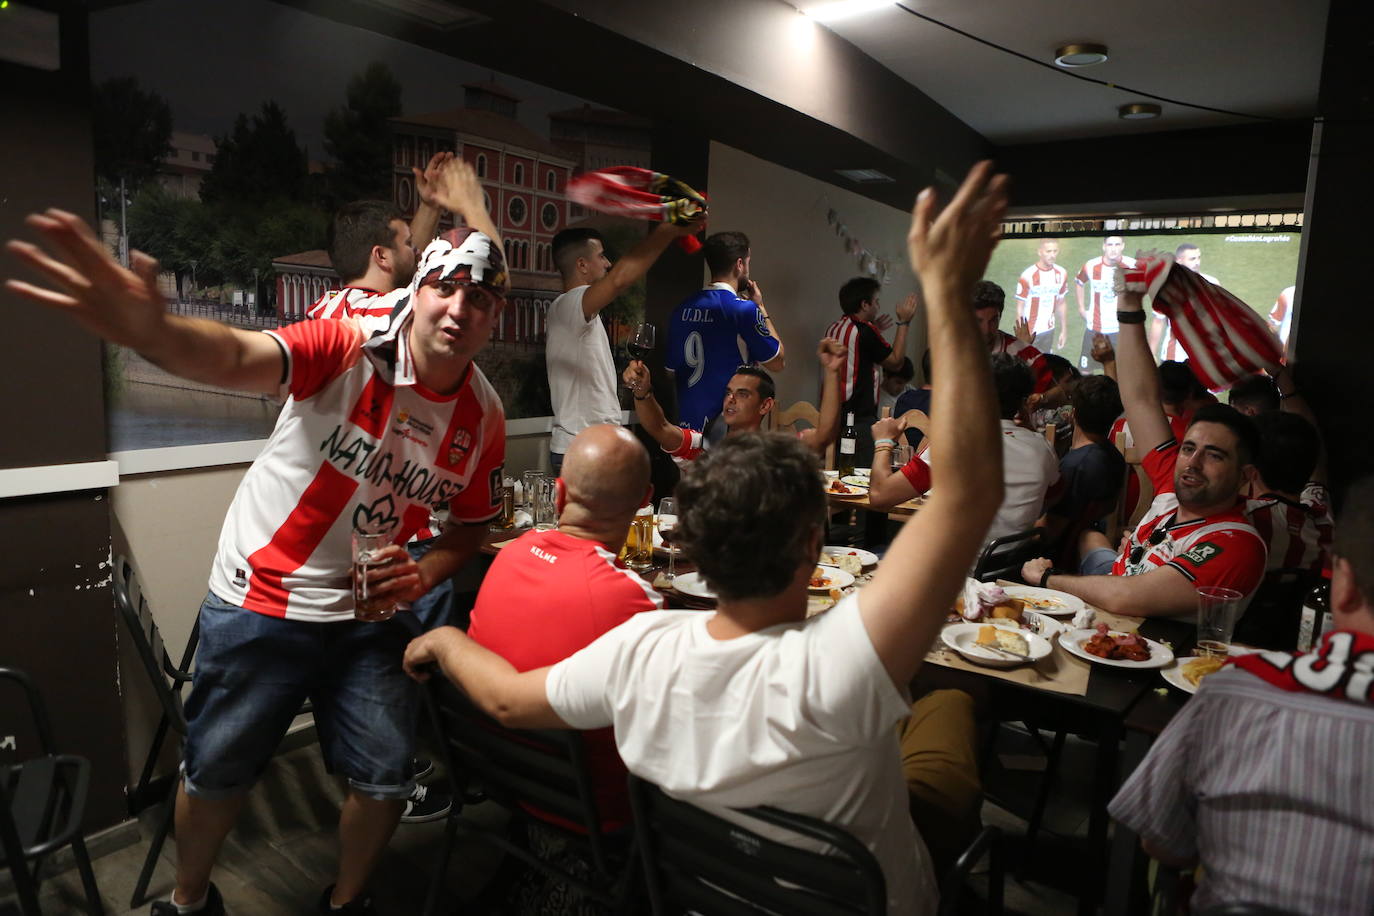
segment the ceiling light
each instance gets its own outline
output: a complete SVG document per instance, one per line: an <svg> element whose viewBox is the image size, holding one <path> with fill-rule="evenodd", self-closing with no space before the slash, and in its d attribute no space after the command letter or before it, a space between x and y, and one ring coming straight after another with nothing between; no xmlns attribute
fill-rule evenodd
<svg viewBox="0 0 1374 916"><path fill-rule="evenodd" d="M1129 120L1141 120L1158 118L1163 110L1159 104L1138 102L1123 105L1118 108L1118 115L1120 119Z"/></svg>
<svg viewBox="0 0 1374 916"><path fill-rule="evenodd" d="M1060 47L1056 50L1054 60L1056 64L1062 67L1071 69L1091 66L1103 63L1108 60L1108 47L1102 44L1094 43L1071 43Z"/></svg>
<svg viewBox="0 0 1374 916"><path fill-rule="evenodd" d="M897 0L833 0L799 10L804 14L819 22L832 22L854 16L877 11L894 5Z"/></svg>
<svg viewBox="0 0 1374 916"><path fill-rule="evenodd" d="M864 169L839 169L835 172L848 180L858 183L874 183L893 182L893 178L875 169L862 168Z"/></svg>

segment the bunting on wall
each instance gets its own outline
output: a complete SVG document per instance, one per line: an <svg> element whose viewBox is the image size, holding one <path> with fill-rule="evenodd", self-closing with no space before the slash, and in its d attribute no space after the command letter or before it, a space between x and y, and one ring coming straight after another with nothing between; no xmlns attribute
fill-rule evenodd
<svg viewBox="0 0 1374 916"><path fill-rule="evenodd" d="M843 249L846 254L855 258L858 271L864 275L873 277L884 284L888 282L891 264L888 259L868 248L857 238L851 234L847 225L834 208L828 208L826 214L827 221L841 240Z"/></svg>

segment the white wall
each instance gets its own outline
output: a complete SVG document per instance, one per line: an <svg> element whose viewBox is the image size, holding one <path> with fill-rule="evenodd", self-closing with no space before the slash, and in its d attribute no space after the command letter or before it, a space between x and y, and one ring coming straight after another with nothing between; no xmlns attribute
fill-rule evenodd
<svg viewBox="0 0 1374 916"><path fill-rule="evenodd" d="M910 222L909 214L713 141L709 152L710 231L744 231L751 240L751 274L763 288L766 306L786 347L787 368L776 376L779 403L784 406L799 400L817 401L819 380L815 345L840 312L837 295L839 287L849 278L860 275L855 257L844 251L842 240L827 221L827 210L835 208L855 238L893 263L888 282L880 293L882 310L890 314L903 297L916 288L905 250L905 238ZM912 357L919 375L920 356L925 346L924 323L919 313L908 337L906 354ZM884 335L891 341L894 328Z"/></svg>

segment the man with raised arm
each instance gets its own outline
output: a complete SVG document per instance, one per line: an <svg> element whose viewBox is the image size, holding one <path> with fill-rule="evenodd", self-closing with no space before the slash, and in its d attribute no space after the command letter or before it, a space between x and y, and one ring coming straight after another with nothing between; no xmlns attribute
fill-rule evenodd
<svg viewBox="0 0 1374 916"><path fill-rule="evenodd" d="M726 818L748 823L731 808L764 804L830 820L873 849L886 877L890 914L934 914L939 893L926 851L908 817L895 725L910 713L907 689L950 608L1001 499L1001 462L995 404L985 351L967 306L971 286L986 267L1006 205L1005 180L984 163L975 167L947 208L936 218L933 190L918 197L908 244L928 301L933 366L935 469L943 481L924 508L902 529L870 584L823 614L806 619L807 588L823 539L826 499L814 455L790 437L754 433L729 437L687 470L681 483L678 537L720 599L716 613L668 611L642 613L555 666L520 672L455 629L443 628L420 637L407 648L406 668L422 679L433 661L482 708L509 727L615 728L617 744L629 771Z"/></svg>
<svg viewBox="0 0 1374 916"><path fill-rule="evenodd" d="M546 364L554 417L550 443L552 467L557 471L572 440L584 427L600 424L621 424L621 412L610 340L599 313L643 276L675 239L697 233L704 225L704 216L680 226L665 222L656 224L648 236L612 265L605 253L603 239L594 228L573 228L560 231L552 241L552 255L565 291L551 303L546 318Z"/></svg>
<svg viewBox="0 0 1374 916"><path fill-rule="evenodd" d="M306 311L309 318L369 317L386 320L398 298L402 297L416 266L416 253L425 248L434 236L443 209L466 213L469 224L496 240L499 235L482 205L474 208L453 195L464 192L463 182L477 182L470 166L449 152L435 153L424 170L413 167L416 189L420 202L408 227L395 204L378 200L358 200L343 205L335 212L327 232L326 249L334 269L345 285L341 289L325 291Z"/></svg>
<svg viewBox="0 0 1374 916"><path fill-rule="evenodd" d="M7 247L58 289L7 279L8 290L71 316L86 329L188 379L286 398L273 437L243 478L225 520L199 620L200 640L187 714L183 775L176 802L177 875L172 899L152 904L153 916L223 912L223 903L209 876L248 790L257 781L305 699L312 699L326 766L350 785L340 818L340 856L336 883L323 891L320 912L374 913L365 885L416 783L411 768L417 696L400 667L407 634L397 623L355 620L350 545L355 528L389 534L385 565L368 573L372 596L413 602L475 554L499 508L505 424L500 400L472 359L486 345L509 283L499 243L472 228L450 230L430 244L386 328L370 336L359 319L302 322L263 334L169 313L157 289L157 261L136 252L132 271L119 266L78 216L51 209L28 220L60 257L17 239ZM418 563L401 546L435 513L446 518L446 528Z"/></svg>
<svg viewBox="0 0 1374 916"><path fill-rule="evenodd" d="M712 279L708 286L677 305L671 316L664 365L673 372L678 396L678 418L685 428L703 431L719 413L727 382L740 362L740 345L742 341L748 361L775 373L785 367L784 345L765 307L761 286L750 277L751 258L749 238L741 231L716 232L707 238L701 250Z"/></svg>
<svg viewBox="0 0 1374 916"><path fill-rule="evenodd" d="M1121 398L1136 447L1145 455L1142 463L1154 486L1155 498L1137 527L1124 539L1118 553L1100 532L1086 531L1080 543L1080 576L1053 569L1050 559L1034 559L1023 565L1022 576L1026 583L1069 592L1105 610L1139 616L1192 614L1197 610L1196 587L1208 585L1236 589L1248 598L1259 585L1265 568L1266 546L1245 515L1242 498L1249 486L1260 445L1259 436L1250 420L1228 405L1211 404L1196 411L1180 443L1175 436L1161 402L1160 382L1146 336L1143 295L1118 283L1115 298L1120 332L1115 351Z"/></svg>
<svg viewBox="0 0 1374 916"><path fill-rule="evenodd" d="M686 426L680 427L669 422L653 395L648 368L640 361L634 359L626 368L622 378L633 394L637 419L644 428L679 465L700 457L711 445L703 432ZM727 428L726 436L759 430L764 418L774 409L775 389L773 379L762 369L755 366L739 366L728 381L720 413ZM835 339L825 338L819 344L818 355L823 371L823 388L817 428L799 431L798 439L821 457L839 434L839 375L845 363L846 350Z"/></svg>

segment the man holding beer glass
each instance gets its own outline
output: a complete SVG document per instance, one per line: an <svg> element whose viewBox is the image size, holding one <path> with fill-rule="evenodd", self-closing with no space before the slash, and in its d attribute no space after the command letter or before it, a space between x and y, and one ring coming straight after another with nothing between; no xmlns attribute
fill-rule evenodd
<svg viewBox="0 0 1374 916"><path fill-rule="evenodd" d="M370 337L355 319L302 322L262 334L168 313L157 287L157 263L137 252L131 270L120 267L79 217L54 209L28 219L57 257L28 242L11 241L8 250L51 282L52 289L8 279L10 291L67 314L96 335L136 350L155 364L186 378L287 399L272 438L245 475L227 515L200 615L200 641L193 687L185 706L189 729L176 807L177 879L172 901L153 904L153 913L223 913L222 901L209 879L213 863L243 801L307 696L312 700L324 760L350 783L341 819L338 881L324 892L319 908L373 913L365 884L415 784L410 766L417 698L399 664L409 634L392 622L376 622L402 601L412 601L457 570L478 548L499 508L505 422L499 398L473 361L502 310L509 282L499 241L470 227L449 230L430 244L388 326ZM382 534L387 546L365 551L367 606L355 608L351 544L355 531ZM417 563L402 546L435 513L448 519L443 533ZM462 213L484 218L480 187L471 182Z"/></svg>

